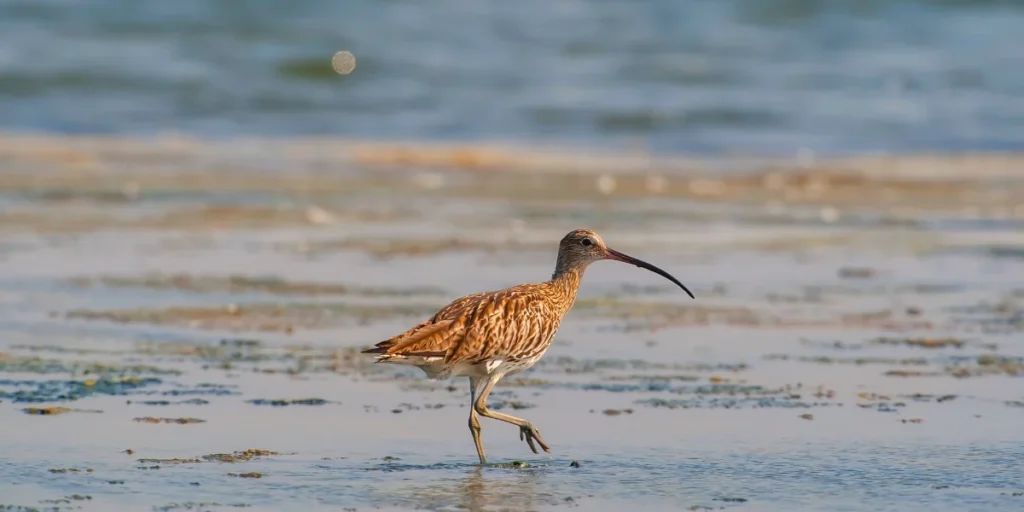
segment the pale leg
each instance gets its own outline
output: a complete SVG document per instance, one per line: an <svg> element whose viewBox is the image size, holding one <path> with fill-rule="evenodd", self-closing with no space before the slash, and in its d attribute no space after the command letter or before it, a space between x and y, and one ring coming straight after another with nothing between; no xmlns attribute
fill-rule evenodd
<svg viewBox="0 0 1024 512"><path fill-rule="evenodd" d="M535 440L545 452L550 452L549 448L540 436L538 431L529 421L509 415L495 412L488 409L486 405L487 398L493 387L504 375L500 373L496 373L489 376L481 389L477 390L477 394L473 406L474 411L483 416L509 423L520 427L521 430L520 435L521 440L525 440L534 453L539 453L534 443Z"/></svg>
<svg viewBox="0 0 1024 512"><path fill-rule="evenodd" d="M470 377L471 403L469 421L469 428L471 431L479 458L481 464L486 464L486 457L481 438L481 427L474 404L477 396L478 385L485 379L482 378Z"/></svg>

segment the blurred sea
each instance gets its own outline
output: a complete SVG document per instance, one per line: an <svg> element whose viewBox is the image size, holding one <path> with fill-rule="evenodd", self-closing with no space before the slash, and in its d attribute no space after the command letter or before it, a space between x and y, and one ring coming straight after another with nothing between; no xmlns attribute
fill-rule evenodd
<svg viewBox="0 0 1024 512"><path fill-rule="evenodd" d="M296 0L285 2L230 0L181 0L157 2L98 0L1 0L0 5L0 130L21 132L143 134L179 131L205 137L248 135L324 135L380 139L457 140L506 140L625 148L640 145L659 151L789 153L808 149L819 153L977 149L1024 149L1024 2L988 0L525 0L514 2L467 0ZM342 49L355 53L359 63L353 75L341 77L330 70L331 55Z"/></svg>

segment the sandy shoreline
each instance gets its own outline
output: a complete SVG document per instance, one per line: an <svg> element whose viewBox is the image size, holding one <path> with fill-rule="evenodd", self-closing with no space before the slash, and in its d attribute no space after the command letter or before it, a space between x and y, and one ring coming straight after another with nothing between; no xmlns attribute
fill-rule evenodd
<svg viewBox="0 0 1024 512"><path fill-rule="evenodd" d="M503 142L445 143L440 142L368 140L321 137L236 138L202 139L182 134L142 137L83 135L44 135L0 132L0 157L15 163L66 165L84 170L102 164L137 159L158 166L174 159L218 159L241 165L258 162L262 158L288 159L300 164L335 164L372 167L425 167L516 172L566 173L617 173L642 172L653 169L673 174L753 171L766 169L856 172L893 178L1019 178L1024 159L1024 152L977 151L914 153L901 154L884 152L842 156L815 155L811 150L800 150L791 155L724 154L720 155L676 155L648 152L642 149L598 149L589 147L548 145L534 146Z"/></svg>
<svg viewBox="0 0 1024 512"><path fill-rule="evenodd" d="M661 202L669 211L682 207L706 216L720 207L731 208L730 214L764 219L801 217L828 223L918 223L938 220L1020 222L1024 215L1024 154L984 153L864 156L814 159L803 156L786 159L721 157L717 159L479 145L408 144L322 139L243 139L216 141L167 136L149 139L10 135L0 137L0 190L44 202L135 203L186 194L201 194L206 206L165 220L141 221L142 225L187 223L213 217L233 218L239 224L252 215L282 225L327 223L345 219L364 221L394 220L411 213L407 205L444 198L479 202L484 209L511 200L522 206L513 218L571 212L579 207L605 209L609 200L648 200ZM1 225L48 223L13 207L0 220ZM85 215L79 223L104 223Z"/></svg>

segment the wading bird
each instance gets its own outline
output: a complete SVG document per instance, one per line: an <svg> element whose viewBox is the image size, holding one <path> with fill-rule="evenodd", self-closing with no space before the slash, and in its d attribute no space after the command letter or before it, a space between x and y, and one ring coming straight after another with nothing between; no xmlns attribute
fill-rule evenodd
<svg viewBox="0 0 1024 512"><path fill-rule="evenodd" d="M550 280L542 283L523 284L496 291L471 294L455 300L440 310L431 318L363 352L377 355L377 362L417 366L431 379L440 380L463 376L470 379L471 406L469 424L481 465L486 463L478 415L513 424L520 428L520 439L525 440L534 453L538 453L535 442L546 452L551 452L535 427L527 420L492 411L487 406L487 398L495 384L503 377L521 372L533 366L545 353L551 344L562 318L573 305L585 269L596 260L613 260L631 264L659 274L682 288L693 299L693 294L675 278L660 268L607 247L598 234L587 229L578 229L569 233L560 241L555 270Z"/></svg>

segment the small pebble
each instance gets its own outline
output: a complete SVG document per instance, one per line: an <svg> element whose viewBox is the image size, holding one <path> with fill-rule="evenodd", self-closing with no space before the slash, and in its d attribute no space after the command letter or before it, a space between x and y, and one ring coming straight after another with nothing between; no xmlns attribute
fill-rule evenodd
<svg viewBox="0 0 1024 512"><path fill-rule="evenodd" d="M353 54L348 51L337 51L331 59L332 67L336 73L343 75L347 75L353 72L356 66L356 60Z"/></svg>

